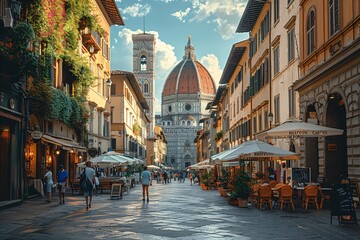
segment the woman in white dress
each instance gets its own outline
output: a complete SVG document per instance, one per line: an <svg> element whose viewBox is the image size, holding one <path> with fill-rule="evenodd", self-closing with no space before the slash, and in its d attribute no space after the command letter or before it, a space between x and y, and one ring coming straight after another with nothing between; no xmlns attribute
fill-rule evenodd
<svg viewBox="0 0 360 240"><path fill-rule="evenodd" d="M47 199L47 202L50 203L52 199L52 195L53 181L52 175L51 168L49 165L46 169L47 171L45 175L44 174L44 178L46 183Z"/></svg>

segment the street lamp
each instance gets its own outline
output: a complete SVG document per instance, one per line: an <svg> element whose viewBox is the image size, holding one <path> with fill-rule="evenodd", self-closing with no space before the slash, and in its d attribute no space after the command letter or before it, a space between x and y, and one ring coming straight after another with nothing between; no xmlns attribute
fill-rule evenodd
<svg viewBox="0 0 360 240"><path fill-rule="evenodd" d="M272 112L269 112L268 116L268 120L270 124L270 129L271 127L271 122L273 121L273 117L274 117Z"/></svg>
<svg viewBox="0 0 360 240"><path fill-rule="evenodd" d="M13 16L15 20L19 20L20 16L21 8L21 2L20 2L13 0L11 2L11 11Z"/></svg>
<svg viewBox="0 0 360 240"><path fill-rule="evenodd" d="M106 80L106 85L109 87L111 87L112 83L111 79L110 78Z"/></svg>

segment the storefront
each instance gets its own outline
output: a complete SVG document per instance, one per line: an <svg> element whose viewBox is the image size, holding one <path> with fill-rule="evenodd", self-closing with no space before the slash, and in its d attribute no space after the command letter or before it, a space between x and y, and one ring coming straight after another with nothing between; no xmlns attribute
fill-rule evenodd
<svg viewBox="0 0 360 240"><path fill-rule="evenodd" d="M24 143L24 131L26 124L26 120L24 112L24 100L22 92L17 91L13 84L6 80L0 79L0 159L0 201L6 201L19 199L23 199L22 190L23 155L21 149L23 149Z"/></svg>

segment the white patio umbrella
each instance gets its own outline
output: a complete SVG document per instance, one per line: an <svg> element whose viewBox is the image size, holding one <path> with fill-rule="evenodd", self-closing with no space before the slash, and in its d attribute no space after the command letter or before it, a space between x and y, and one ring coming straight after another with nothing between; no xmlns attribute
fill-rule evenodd
<svg viewBox="0 0 360 240"><path fill-rule="evenodd" d="M289 157L289 159L295 159L297 155L296 153L286 150L284 150L275 146L269 144L258 140L250 140L252 141L247 141L243 143L236 148L232 151L224 155L219 158L220 161L232 161L239 160L242 158L247 158L245 159L250 160L253 158L267 158L272 157L270 158L279 157Z"/></svg>
<svg viewBox="0 0 360 240"><path fill-rule="evenodd" d="M102 154L102 155L96 157L89 160L91 161L93 165L95 165L99 167L110 167L123 164L126 162L120 159L115 155ZM83 162L78 164L78 167L85 167L85 162Z"/></svg>
<svg viewBox="0 0 360 240"><path fill-rule="evenodd" d="M160 170L160 167L153 165L148 165L147 168L149 170Z"/></svg>
<svg viewBox="0 0 360 240"><path fill-rule="evenodd" d="M268 138L292 138L292 139L300 137L325 137L327 136L342 135L344 130L340 129L332 128L305 122L291 120L293 121L287 121L280 125L269 130L265 132Z"/></svg>
<svg viewBox="0 0 360 240"><path fill-rule="evenodd" d="M191 170L199 170L206 169L210 169L214 167L214 165L204 164L202 165L196 164L192 166L191 165Z"/></svg>

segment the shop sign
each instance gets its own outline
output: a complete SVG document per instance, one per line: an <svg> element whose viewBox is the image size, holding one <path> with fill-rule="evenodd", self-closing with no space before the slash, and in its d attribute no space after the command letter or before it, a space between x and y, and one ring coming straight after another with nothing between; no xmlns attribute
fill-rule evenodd
<svg viewBox="0 0 360 240"><path fill-rule="evenodd" d="M98 153L97 149L93 147L91 148L90 149L89 147L88 152L91 157L95 157Z"/></svg>
<svg viewBox="0 0 360 240"><path fill-rule="evenodd" d="M35 131L37 130L31 132L31 137L36 140L41 139L43 135L44 134L40 131Z"/></svg>

